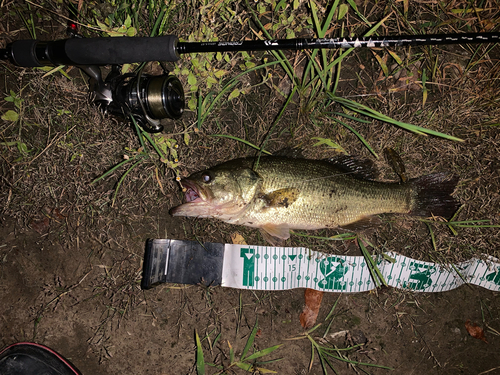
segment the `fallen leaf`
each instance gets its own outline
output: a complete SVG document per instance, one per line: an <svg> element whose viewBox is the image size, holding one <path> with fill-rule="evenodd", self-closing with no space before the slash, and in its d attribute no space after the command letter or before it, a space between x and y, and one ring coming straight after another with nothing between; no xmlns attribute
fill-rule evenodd
<svg viewBox="0 0 500 375"><path fill-rule="evenodd" d="M305 305L303 310L300 316L300 322L304 329L308 329L312 327L316 322L320 307L323 296L323 292L312 289L305 289L304 297L305 299Z"/></svg>
<svg viewBox="0 0 500 375"><path fill-rule="evenodd" d="M473 337L477 339L479 339L485 342L486 343L488 343L485 337L483 329L476 324L475 323L471 323L469 319L465 322L465 326L469 334Z"/></svg>
<svg viewBox="0 0 500 375"><path fill-rule="evenodd" d="M50 222L48 217L44 217L44 218L39 220L33 219L30 223L31 228L33 229L40 234L43 234L48 231Z"/></svg>
<svg viewBox="0 0 500 375"><path fill-rule="evenodd" d="M231 240L233 244L242 245L247 245L247 244L243 237L239 233L235 232L231 234Z"/></svg>
<svg viewBox="0 0 500 375"><path fill-rule="evenodd" d="M50 212L52 215L51 219L56 219L63 220L68 217L67 216L62 214L58 208L55 208L49 212L46 211L48 215L49 214L50 216Z"/></svg>

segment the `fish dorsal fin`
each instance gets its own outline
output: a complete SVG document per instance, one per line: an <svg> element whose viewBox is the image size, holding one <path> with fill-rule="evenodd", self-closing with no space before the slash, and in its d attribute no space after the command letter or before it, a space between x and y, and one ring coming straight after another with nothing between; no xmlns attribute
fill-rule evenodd
<svg viewBox="0 0 500 375"><path fill-rule="evenodd" d="M269 243L273 245L277 246L282 244L284 240L288 239L290 236L290 231L288 225L281 225L267 224L260 227L260 231L265 240Z"/></svg>
<svg viewBox="0 0 500 375"><path fill-rule="evenodd" d="M358 179L370 180L374 180L377 178L378 172L371 160L349 155L340 155L325 160L345 172Z"/></svg>
<svg viewBox="0 0 500 375"><path fill-rule="evenodd" d="M286 147L274 152L273 151L273 156L277 156L291 158L300 158L300 159L304 158L303 149L296 147Z"/></svg>
<svg viewBox="0 0 500 375"><path fill-rule="evenodd" d="M382 222L380 218L376 216L363 216L358 220L354 222L344 225L341 226L341 229L345 230L350 231L356 232L368 229L372 229L377 226L381 224Z"/></svg>
<svg viewBox="0 0 500 375"><path fill-rule="evenodd" d="M282 189L276 190L272 192L267 194L262 197L266 204L266 207L282 207L287 208L296 201L300 194L299 190L295 188L284 188Z"/></svg>

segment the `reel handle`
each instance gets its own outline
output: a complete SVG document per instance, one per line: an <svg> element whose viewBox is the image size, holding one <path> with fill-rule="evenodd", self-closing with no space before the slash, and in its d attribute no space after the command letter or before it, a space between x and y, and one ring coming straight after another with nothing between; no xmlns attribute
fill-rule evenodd
<svg viewBox="0 0 500 375"><path fill-rule="evenodd" d="M178 39L175 35L154 37L124 37L74 38L49 42L45 42L34 40L24 40L16 41L9 45L3 55L11 60L15 64L22 67L37 67L49 65L120 65L128 63L155 61L177 61L179 56L176 50Z"/></svg>

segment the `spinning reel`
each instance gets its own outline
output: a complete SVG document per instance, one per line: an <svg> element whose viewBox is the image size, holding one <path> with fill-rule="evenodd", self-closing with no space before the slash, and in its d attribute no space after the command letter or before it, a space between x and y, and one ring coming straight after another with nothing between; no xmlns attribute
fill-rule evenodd
<svg viewBox="0 0 500 375"><path fill-rule="evenodd" d="M123 117L133 116L137 123L148 132L153 133L161 132L163 128L159 121L166 118L178 119L182 116L185 104L184 91L181 83L178 78L170 74L164 68L164 74L155 76L143 74L143 67L136 73L121 74L120 65L113 65L111 71L103 81L100 69L96 66L80 66L91 78L90 85L91 96L95 104L104 112Z"/></svg>

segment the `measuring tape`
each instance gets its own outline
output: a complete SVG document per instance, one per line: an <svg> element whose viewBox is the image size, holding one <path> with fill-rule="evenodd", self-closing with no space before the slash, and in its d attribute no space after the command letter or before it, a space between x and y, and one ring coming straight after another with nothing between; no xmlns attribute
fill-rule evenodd
<svg viewBox="0 0 500 375"><path fill-rule="evenodd" d="M147 240L142 285L143 290L160 283L200 284L255 290L284 290L296 288L309 288L322 291L347 293L364 292L376 288L380 283L374 280L364 257L360 256L342 256L322 253L299 247L281 247L238 245L214 243L200 243L192 241L161 239ZM493 291L500 291L500 261L490 256L480 259L475 258L456 264L443 265L415 260L393 252L389 252L374 259L375 265L388 286L420 292L437 292L448 291L466 283L477 285Z"/></svg>

